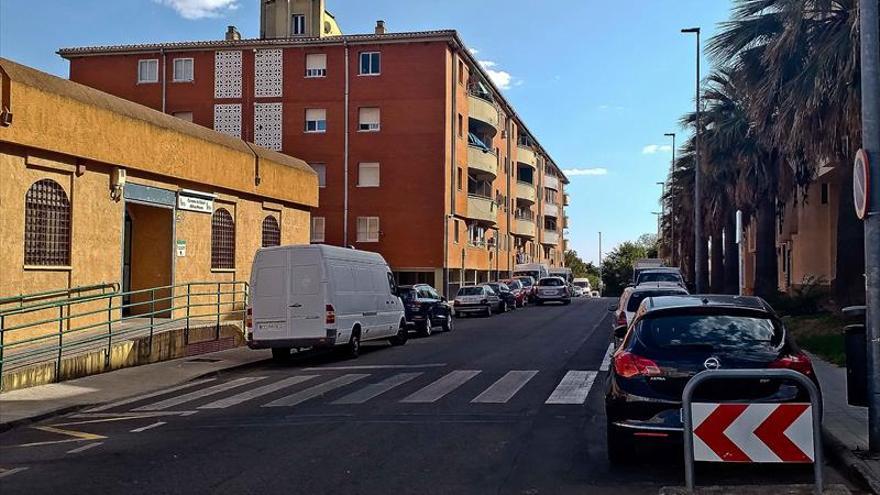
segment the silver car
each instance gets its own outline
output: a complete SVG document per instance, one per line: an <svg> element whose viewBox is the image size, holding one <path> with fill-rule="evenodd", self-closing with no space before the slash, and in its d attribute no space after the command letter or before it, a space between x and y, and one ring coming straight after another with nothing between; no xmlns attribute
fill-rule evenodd
<svg viewBox="0 0 880 495"><path fill-rule="evenodd" d="M566 305L571 304L571 293L565 280L560 277L546 277L539 280L537 284L537 290L535 295L537 304L542 305L547 302L559 302Z"/></svg>

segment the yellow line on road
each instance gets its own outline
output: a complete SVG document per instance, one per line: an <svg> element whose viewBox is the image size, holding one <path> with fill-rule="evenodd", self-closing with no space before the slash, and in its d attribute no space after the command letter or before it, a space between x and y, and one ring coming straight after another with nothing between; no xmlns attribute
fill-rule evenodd
<svg viewBox="0 0 880 495"><path fill-rule="evenodd" d="M13 447L30 447L66 443L84 441L105 439L108 437L100 435L84 432L63 429L50 426L39 426L35 427L31 427L34 429L66 436L75 437L61 440L37 442L16 445Z"/></svg>

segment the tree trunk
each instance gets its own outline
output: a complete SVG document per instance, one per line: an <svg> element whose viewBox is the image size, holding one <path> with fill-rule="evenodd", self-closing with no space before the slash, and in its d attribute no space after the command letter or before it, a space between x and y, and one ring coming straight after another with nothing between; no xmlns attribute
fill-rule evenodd
<svg viewBox="0 0 880 495"><path fill-rule="evenodd" d="M724 232L725 236L724 255L725 285L724 292L730 294L739 294L739 272L740 254L736 236L736 211L729 211L725 218L725 223Z"/></svg>
<svg viewBox="0 0 880 495"><path fill-rule="evenodd" d="M701 252L700 256L702 261L702 286L708 290L709 286L709 252L708 239L705 235L698 247ZM703 232L706 233L705 226Z"/></svg>
<svg viewBox="0 0 880 495"><path fill-rule="evenodd" d="M776 250L776 213L775 196L764 199L758 207L756 214L756 240L755 295L766 298L775 296L778 292L778 260Z"/></svg>
<svg viewBox="0 0 880 495"><path fill-rule="evenodd" d="M839 206L838 210L836 243L837 247L836 266L836 277L833 284L837 304L841 307L865 304L865 278L864 223L856 217L852 192L853 186L852 167L844 164L837 169L839 176L838 187Z"/></svg>
<svg viewBox="0 0 880 495"><path fill-rule="evenodd" d="M719 224L713 228L711 240L711 278L710 291L714 294L719 294L723 293L725 285L724 260L724 256L723 231L722 226Z"/></svg>

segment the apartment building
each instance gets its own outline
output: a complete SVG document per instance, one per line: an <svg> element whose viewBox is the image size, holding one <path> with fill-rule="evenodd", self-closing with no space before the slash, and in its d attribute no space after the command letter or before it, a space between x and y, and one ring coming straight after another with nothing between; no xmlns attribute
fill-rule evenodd
<svg viewBox="0 0 880 495"><path fill-rule="evenodd" d="M544 262L554 267L563 264L567 178L454 31L391 33L380 20L371 34L343 35L320 0L261 0L261 37L246 40L231 26L224 40L61 49L59 54L70 61L70 79L276 151L303 158L320 176L320 205L312 211L311 241L380 252L385 256L402 283L428 282L446 292L460 285L509 274L517 262Z"/></svg>

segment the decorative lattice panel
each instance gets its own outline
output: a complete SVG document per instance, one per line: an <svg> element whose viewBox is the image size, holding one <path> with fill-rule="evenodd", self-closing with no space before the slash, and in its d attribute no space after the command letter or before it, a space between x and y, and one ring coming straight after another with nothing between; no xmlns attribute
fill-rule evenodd
<svg viewBox="0 0 880 495"><path fill-rule="evenodd" d="M272 150L279 151L282 149L282 103L256 103L254 111L254 118L255 144Z"/></svg>
<svg viewBox="0 0 880 495"><path fill-rule="evenodd" d="M269 50L260 50L255 53L255 97L282 97L283 75L283 63L282 50L278 49L273 49Z"/></svg>
<svg viewBox="0 0 880 495"><path fill-rule="evenodd" d="M240 104L216 104L214 107L214 130L237 138L241 138L242 124L242 108Z"/></svg>
<svg viewBox="0 0 880 495"><path fill-rule="evenodd" d="M242 51L219 51L215 53L215 98L241 98L242 94Z"/></svg>

